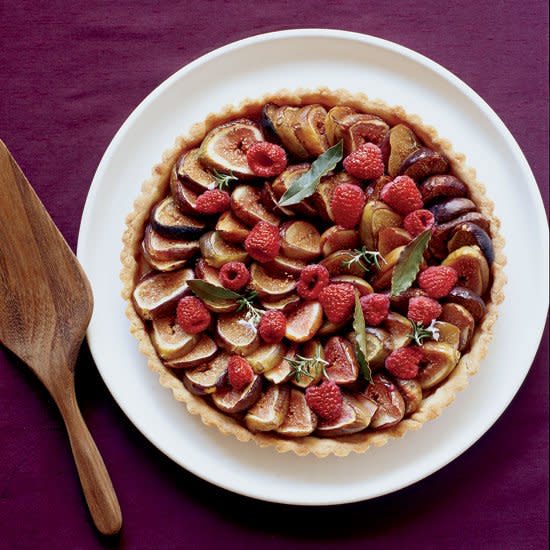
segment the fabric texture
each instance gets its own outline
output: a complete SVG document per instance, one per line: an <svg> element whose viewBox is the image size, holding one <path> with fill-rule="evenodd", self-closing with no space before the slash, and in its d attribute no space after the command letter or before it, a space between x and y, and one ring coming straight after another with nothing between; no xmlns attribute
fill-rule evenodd
<svg viewBox="0 0 550 550"><path fill-rule="evenodd" d="M108 393L84 345L77 365L77 391L83 414L107 464L121 504L125 524L121 536L108 540L95 532L84 505L64 428L52 400L29 371L5 349L0 349L0 548L215 548L407 548L547 548L548 535L548 326L528 377L510 406L484 437L460 457L431 477L396 493L370 501L337 507L301 508L259 502L223 491L191 475L158 452L130 423ZM545 1L494 3L458 0L449 5L434 0L414 1L276 1L260 5L253 1L151 2L39 2L5 0L0 3L0 138L6 143L71 246L75 249L82 209L95 170L112 137L136 105L163 80L185 64L212 49L250 35L289 28L312 27L340 28L375 35L419 51L452 71L479 93L501 117L525 152L548 208L548 9Z"/></svg>

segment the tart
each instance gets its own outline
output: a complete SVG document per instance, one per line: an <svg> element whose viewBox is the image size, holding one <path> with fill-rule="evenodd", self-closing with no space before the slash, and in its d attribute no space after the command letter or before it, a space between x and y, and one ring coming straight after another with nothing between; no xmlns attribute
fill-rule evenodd
<svg viewBox="0 0 550 550"><path fill-rule="evenodd" d="M121 276L130 329L161 384L203 421L238 439L297 453L341 456L379 446L438 416L478 369L487 349L505 284L503 242L491 202L462 155L414 115L359 94L321 89L314 91L282 91L211 114L166 152L135 202L123 239Z"/></svg>

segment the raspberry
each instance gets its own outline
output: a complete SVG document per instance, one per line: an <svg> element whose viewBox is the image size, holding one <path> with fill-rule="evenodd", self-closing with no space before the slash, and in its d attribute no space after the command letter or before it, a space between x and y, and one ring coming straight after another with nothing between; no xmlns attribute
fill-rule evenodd
<svg viewBox="0 0 550 550"><path fill-rule="evenodd" d="M260 262L267 262L275 258L279 252L280 244L280 238L278 228L270 223L263 221L259 221L251 231L245 240L245 249L252 258Z"/></svg>
<svg viewBox="0 0 550 550"><path fill-rule="evenodd" d="M357 185L345 183L337 186L334 191L330 204L334 220L336 224L348 229L354 228L359 222L366 200L364 193L361 188Z"/></svg>
<svg viewBox="0 0 550 550"><path fill-rule="evenodd" d="M340 415L342 410L343 398L340 388L331 380L325 380L320 386L311 386L306 389L306 401L310 409L322 418L328 420L336 420Z"/></svg>
<svg viewBox="0 0 550 550"><path fill-rule="evenodd" d="M237 261L227 263L222 266L219 272L219 277L220 281L225 288L235 291L238 291L247 285L250 279L250 274L245 264Z"/></svg>
<svg viewBox="0 0 550 550"><path fill-rule="evenodd" d="M345 171L349 174L360 179L374 179L378 178L384 174L384 165L382 157L382 153L379 147L372 143L364 143L344 159L343 164Z"/></svg>
<svg viewBox="0 0 550 550"><path fill-rule="evenodd" d="M262 177L269 177L276 176L283 172L287 165L286 151L283 148L270 142L263 141L254 143L248 150L246 154L247 161L250 168L255 175Z"/></svg>
<svg viewBox="0 0 550 550"><path fill-rule="evenodd" d="M196 334L205 330L209 325L211 321L211 316L203 301L195 296L185 296L179 302L177 308L177 322L184 331L189 334Z"/></svg>
<svg viewBox="0 0 550 550"><path fill-rule="evenodd" d="M285 335L286 329L286 317L281 311L271 310L263 314L258 327L258 331L260 336L266 343L273 344L279 343Z"/></svg>
<svg viewBox="0 0 550 550"><path fill-rule="evenodd" d="M217 189L213 189L204 192L197 197L195 208L198 213L209 215L224 212L230 208L231 201L228 193Z"/></svg>
<svg viewBox="0 0 550 550"><path fill-rule="evenodd" d="M421 193L416 186L415 182L408 176L398 176L392 181L385 185L382 190L380 195L381 199L393 209L400 214L405 215L422 208L423 204Z"/></svg>
<svg viewBox="0 0 550 550"><path fill-rule="evenodd" d="M390 373L398 378L405 379L414 379L418 374L420 361L423 359L423 352L421 348L417 347L403 347L392 351L385 361L385 367Z"/></svg>
<svg viewBox="0 0 550 550"><path fill-rule="evenodd" d="M389 313L390 303L389 296L384 294L372 293L361 297L360 302L365 320L366 325L373 326L377 326L386 319Z"/></svg>
<svg viewBox="0 0 550 550"><path fill-rule="evenodd" d="M254 372L247 360L242 357L237 355L234 355L230 357L228 364L228 371L229 383L235 390L239 391L243 389L252 382L254 376Z"/></svg>
<svg viewBox="0 0 550 550"><path fill-rule="evenodd" d="M334 323L340 323L346 321L351 317L355 301L355 293L354 286L349 283L337 283L330 284L322 289L319 295L319 301L328 320Z"/></svg>
<svg viewBox="0 0 550 550"><path fill-rule="evenodd" d="M420 288L426 292L431 298L441 298L448 295L458 280L458 274L454 268L447 266L432 266L422 271L418 277L418 281Z"/></svg>
<svg viewBox="0 0 550 550"><path fill-rule="evenodd" d="M408 311L407 315L408 319L417 323L421 323L422 325L427 326L435 319L441 315L442 309L441 305L435 300L431 298L423 296L414 297L409 300Z"/></svg>
<svg viewBox="0 0 550 550"><path fill-rule="evenodd" d="M433 215L429 210L420 209L412 212L407 215L404 220L403 223L404 228L414 237L420 234L425 230L433 227L435 223L435 219Z"/></svg>
<svg viewBox="0 0 550 550"><path fill-rule="evenodd" d="M323 266L319 264L313 264L307 266L301 271L300 278L297 284L297 292L299 296L307 300L317 300L322 289L328 285L330 276L328 270Z"/></svg>

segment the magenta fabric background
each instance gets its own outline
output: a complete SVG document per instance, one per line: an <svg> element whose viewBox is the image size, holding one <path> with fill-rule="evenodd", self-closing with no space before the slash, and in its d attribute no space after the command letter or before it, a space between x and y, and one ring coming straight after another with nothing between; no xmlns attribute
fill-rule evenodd
<svg viewBox="0 0 550 550"><path fill-rule="evenodd" d="M172 463L143 438L120 411L103 384L84 345L78 365L77 388L83 413L104 457L120 499L125 523L120 537L109 540L96 535L85 509L63 426L50 398L23 366L2 348L0 354L0 547L61 549L114 547L144 549L163 548L428 548L547 548L548 509L548 330L531 370L514 401L491 430L466 453L439 472L407 489L372 501L323 509L287 507L252 501L207 484ZM3 0L0 5L0 138L6 142L71 246L75 247L82 209L93 174L111 138L135 106L160 82L191 60L216 47L253 34L296 27L342 28L383 37L423 53L448 68L476 90L500 115L522 147L548 206L548 14L546 1L443 2L439 0L287 2L234 1L164 2L39 2Z"/></svg>

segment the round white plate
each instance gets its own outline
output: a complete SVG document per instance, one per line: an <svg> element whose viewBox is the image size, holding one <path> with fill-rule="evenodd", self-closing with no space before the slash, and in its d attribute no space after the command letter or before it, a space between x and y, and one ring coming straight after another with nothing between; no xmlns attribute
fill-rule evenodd
<svg viewBox="0 0 550 550"><path fill-rule="evenodd" d="M165 454L196 475L232 491L268 501L306 505L337 504L367 499L400 489L433 473L466 450L492 425L514 397L530 367L540 339L547 308L548 264L547 226L542 203L533 175L517 143L495 113L462 81L429 59L395 44L374 37L333 30L294 30L255 36L218 49L187 65L159 86L132 113L115 136L98 167L84 208L77 253L90 279L95 297L95 308L88 332L88 341L98 369L115 400L138 429ZM438 419L402 439L360 455L322 459L277 453L272 449L239 442L203 425L158 384L156 375L150 372L127 328L119 280L121 240L125 218L151 169L178 135L186 132L192 124L226 104L283 88L314 87L323 85L361 91L419 114L453 143L455 150L464 152L495 202L507 243L509 282L489 355L470 385ZM516 323L515 319L529 319L530 323Z"/></svg>

